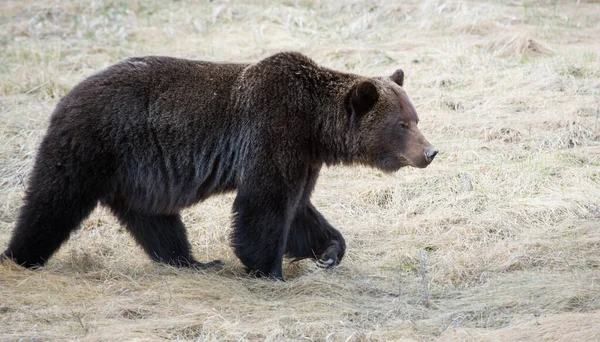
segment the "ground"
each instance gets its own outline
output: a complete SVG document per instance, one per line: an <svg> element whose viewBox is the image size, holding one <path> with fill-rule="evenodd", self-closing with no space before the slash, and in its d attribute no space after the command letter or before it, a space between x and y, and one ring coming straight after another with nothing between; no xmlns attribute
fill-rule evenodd
<svg viewBox="0 0 600 342"><path fill-rule="evenodd" d="M345 236L349 248L341 267L322 271L309 261L283 265L287 283L247 278L228 244L232 195L215 197L182 213L196 255L202 260L223 259L228 266L218 272L183 270L153 264L106 210L99 207L43 269L30 272L7 263L0 265L0 340L276 340L355 341L378 340L547 340L600 341L600 40L600 5L599 1L371 1L172 1L128 1L8 0L0 2L0 249L5 249L22 199L31 162L57 100L83 78L126 57L153 54L226 61L254 61L280 50L297 50L332 68L368 75L387 75L402 67L406 74L405 87L421 116L421 131L442 151L426 170L404 169L389 176L373 169L336 167L323 170L313 202Z"/></svg>

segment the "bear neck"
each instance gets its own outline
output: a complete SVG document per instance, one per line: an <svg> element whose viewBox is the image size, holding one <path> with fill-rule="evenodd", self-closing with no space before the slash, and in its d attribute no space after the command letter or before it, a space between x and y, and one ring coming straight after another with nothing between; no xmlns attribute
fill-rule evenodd
<svg viewBox="0 0 600 342"><path fill-rule="evenodd" d="M293 88L296 99L295 103L304 104L298 110L305 113L305 117L310 124L312 130L311 143L312 160L316 163L324 163L328 165L337 165L341 164L348 165L355 164L359 158L358 153L357 128L350 116L346 111L344 104L346 96L354 84L365 77L336 71L313 64L303 65L301 76L296 73L296 83Z"/></svg>
<svg viewBox="0 0 600 342"><path fill-rule="evenodd" d="M324 163L329 165L344 164L352 164L359 159L358 153L357 128L346 111L344 104L346 97L352 86L365 77L338 71L320 66L308 57L296 52L281 52L268 57L254 65L250 65L243 73L242 80L251 80L248 84L257 83L262 89L269 89L265 92L271 98L280 98L279 104L282 112L294 112L301 117L299 122L308 123L310 135L301 139L308 142L309 158L315 165Z"/></svg>
<svg viewBox="0 0 600 342"><path fill-rule="evenodd" d="M315 111L313 123L313 154L316 161L330 165L350 165L355 164L358 157L358 146L356 126L351 119L350 115L346 112L344 104L344 98L354 82L359 77L354 75L336 73L335 77L331 79L330 87L325 87L318 97L319 102Z"/></svg>

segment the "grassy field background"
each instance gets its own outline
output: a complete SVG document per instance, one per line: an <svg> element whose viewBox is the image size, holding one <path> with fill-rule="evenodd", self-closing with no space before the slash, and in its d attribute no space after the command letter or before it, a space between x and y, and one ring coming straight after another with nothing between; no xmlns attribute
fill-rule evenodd
<svg viewBox="0 0 600 342"><path fill-rule="evenodd" d="M78 82L90 74L127 57L154 54L220 61L255 61L281 50L299 50L327 67L367 75L389 75L399 67L406 72L405 88L421 117L421 130L442 152L427 170L403 169L391 176L368 168L330 168L323 171L312 201L347 238L347 257L336 270L322 271L309 261L284 265L285 283L247 278L228 245L230 207L235 195L217 196L182 213L195 253L200 260L223 259L228 266L217 272L182 270L153 264L107 211L99 207L43 269L29 272L9 263L0 264L0 340L46 341L51 340L117 341L126 340L289 340L338 341L398 340L543 340L600 341L600 3L596 1L448 1L444 0L376 1L132 1L5 0L0 3L0 250L7 246L36 150L56 102Z"/></svg>

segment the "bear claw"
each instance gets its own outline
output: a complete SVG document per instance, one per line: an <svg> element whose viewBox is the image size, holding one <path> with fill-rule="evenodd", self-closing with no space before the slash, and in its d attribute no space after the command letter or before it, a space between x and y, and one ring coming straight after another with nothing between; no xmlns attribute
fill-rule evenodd
<svg viewBox="0 0 600 342"><path fill-rule="evenodd" d="M339 264L340 263L344 253L341 246L337 243L327 248L316 261L316 266L323 268L330 268Z"/></svg>
<svg viewBox="0 0 600 342"><path fill-rule="evenodd" d="M326 260L318 259L316 262L317 267L326 268L332 267L335 261L333 258L329 258Z"/></svg>

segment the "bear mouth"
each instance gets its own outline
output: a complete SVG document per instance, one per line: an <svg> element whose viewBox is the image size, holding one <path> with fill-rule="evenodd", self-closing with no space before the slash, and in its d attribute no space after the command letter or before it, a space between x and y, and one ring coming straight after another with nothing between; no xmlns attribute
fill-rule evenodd
<svg viewBox="0 0 600 342"><path fill-rule="evenodd" d="M397 156L397 158L400 163L403 164L401 167L409 166L417 168L419 168L419 166L418 166L409 159L403 156L404 155L401 155Z"/></svg>
<svg viewBox="0 0 600 342"><path fill-rule="evenodd" d="M406 162L406 166L411 166L411 167L423 169L428 167L430 163L429 161L424 161L421 163L417 163L413 162L409 159L404 157L401 158Z"/></svg>
<svg viewBox="0 0 600 342"><path fill-rule="evenodd" d="M418 167L412 162L407 158L401 155L389 155L379 159L379 162L377 164L379 169L387 173L391 173L395 172L404 167L409 166L414 167Z"/></svg>

